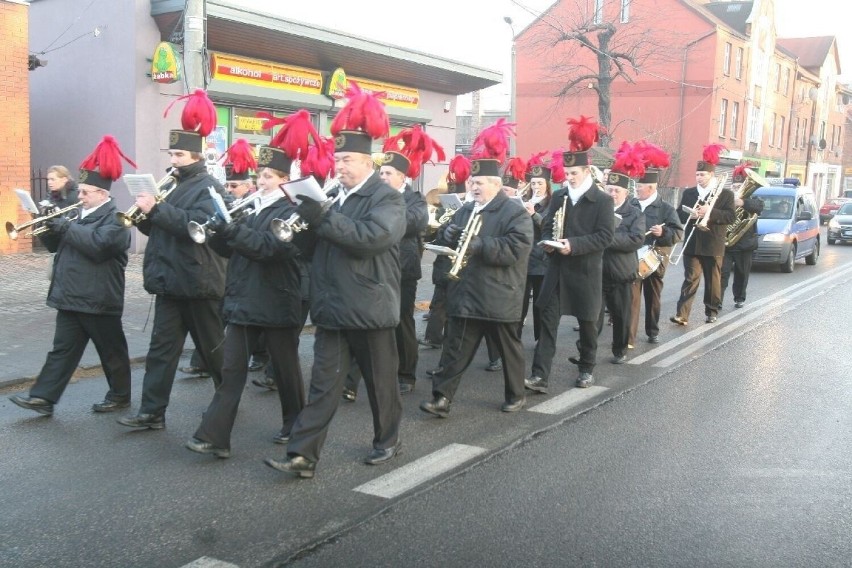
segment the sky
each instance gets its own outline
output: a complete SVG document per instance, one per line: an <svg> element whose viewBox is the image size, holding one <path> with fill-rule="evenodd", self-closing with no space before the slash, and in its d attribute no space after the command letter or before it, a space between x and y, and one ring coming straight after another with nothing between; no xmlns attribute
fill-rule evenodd
<svg viewBox="0 0 852 568"><path fill-rule="evenodd" d="M230 0L255 10L278 15L285 18L317 25L474 65L503 73L504 83L487 89L482 96L483 110L508 110L510 97L511 47L513 32L517 34L539 14L553 4L553 0L431 0L423 3L428 9L418 11L414 2L391 2L339 0L313 0L306 2L271 0ZM838 38L841 67L844 77L852 80L852 27L840 13L850 0L775 0L777 33L781 37L802 37L834 35ZM469 96L459 98L459 109L469 108ZM512 27L503 20L507 16L512 19Z"/></svg>

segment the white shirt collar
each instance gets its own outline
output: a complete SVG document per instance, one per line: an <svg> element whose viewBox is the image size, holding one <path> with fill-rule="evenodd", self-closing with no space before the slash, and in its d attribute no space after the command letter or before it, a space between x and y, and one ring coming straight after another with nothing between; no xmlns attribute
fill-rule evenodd
<svg viewBox="0 0 852 568"><path fill-rule="evenodd" d="M348 197L356 192L363 187L363 185L375 175L378 175L374 172L369 175L361 182L351 189L346 190L342 185L340 191L340 196L338 200L339 205L342 206L345 201Z"/></svg>
<svg viewBox="0 0 852 568"><path fill-rule="evenodd" d="M98 205L88 209L82 209L81 207L79 218L83 219L92 213L105 204L111 201L111 198L110 198Z"/></svg>
<svg viewBox="0 0 852 568"><path fill-rule="evenodd" d="M658 195L656 191L647 199L645 200L637 200L640 205L642 211L644 212L646 208L656 200L657 196Z"/></svg>

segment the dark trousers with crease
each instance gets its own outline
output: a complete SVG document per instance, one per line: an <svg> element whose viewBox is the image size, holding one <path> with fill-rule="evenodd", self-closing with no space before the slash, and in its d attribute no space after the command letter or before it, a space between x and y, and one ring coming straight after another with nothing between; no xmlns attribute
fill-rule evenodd
<svg viewBox="0 0 852 568"><path fill-rule="evenodd" d="M544 279L544 275L527 275L526 284L522 306L521 322L519 327L521 335L523 330L524 322L527 316L529 309L531 296L532 296L533 314L533 324L534 340L539 341L541 324L539 311L536 306L537 305L540 292Z"/></svg>
<svg viewBox="0 0 852 568"><path fill-rule="evenodd" d="M723 299L731 275L733 272L733 282L732 287L733 297L735 302L745 302L747 286L752 265L752 251L728 250L725 254L722 265L721 272L721 281L720 304Z"/></svg>
<svg viewBox="0 0 852 568"><path fill-rule="evenodd" d="M62 310L57 310L53 348L47 355L45 363L29 393L33 397L41 398L53 403L57 403L79 364L89 340L93 342L98 353L109 388L105 399L123 403L130 400L131 392L131 375L127 343L120 315L101 315Z"/></svg>
<svg viewBox="0 0 852 568"><path fill-rule="evenodd" d="M470 365L483 338L490 338L496 351L495 356L501 357L503 361L504 393L505 401L512 403L524 398L524 361L523 348L518 331L518 322L499 322L468 318L450 317L447 324L447 337L444 343L442 358L443 369L433 376L433 395L442 396L452 400L459 385L464 372Z"/></svg>
<svg viewBox="0 0 852 568"><path fill-rule="evenodd" d="M430 317L428 321L424 335L425 339L435 344L442 344L445 334L445 327L447 318L446 311L446 299L447 287L446 283L442 282L434 286L433 296L430 305Z"/></svg>
<svg viewBox="0 0 852 568"><path fill-rule="evenodd" d="M312 462L318 461L332 419L340 402L345 381L353 356L362 371L373 417L374 438L372 446L376 449L387 449L397 444L402 411L401 401L397 379L398 361L394 328L358 330L335 330L317 326L314 341L314 358L307 404L299 414L292 429L287 451L288 456L301 456Z"/></svg>
<svg viewBox="0 0 852 568"><path fill-rule="evenodd" d="M414 316L414 306L416 299L417 279L402 279L401 288L400 322L395 330L399 362L398 378L400 382L415 383L415 374L418 361L418 343L416 335Z"/></svg>
<svg viewBox="0 0 852 568"><path fill-rule="evenodd" d="M649 338L659 336L659 321L661 313L661 295L663 287L663 279L657 271L643 279L637 279L633 284L633 293L631 301L631 325L628 343L635 344L638 330L639 318L643 297L645 301L645 332Z"/></svg>
<svg viewBox="0 0 852 568"><path fill-rule="evenodd" d="M722 256L683 255L684 267L684 281L682 285L680 297L677 303L677 315L684 320L689 319L693 301L703 275L704 281L704 303L706 316L716 316L718 312L718 306L721 302L721 276Z"/></svg>
<svg viewBox="0 0 852 568"><path fill-rule="evenodd" d="M630 312L632 300L633 282L603 282L604 301L597 324L600 335L605 326L605 315L604 304L608 309L612 324L612 354L619 356L624 355L627 347L631 321Z"/></svg>
<svg viewBox="0 0 852 568"><path fill-rule="evenodd" d="M282 433L288 433L304 405L304 389L298 351L300 327L278 328L229 324L225 330L224 357L221 386L217 389L194 437L220 448L230 448L230 437L248 374L248 358L253 346L262 345L270 355L270 363L275 369L273 375L280 401L282 417Z"/></svg>
<svg viewBox="0 0 852 568"><path fill-rule="evenodd" d="M541 335L535 349L531 375L548 380L551 372L552 362L556 352L557 333L561 317L561 312L558 287L554 291L548 303L539 306L541 321ZM597 320L578 320L579 328L579 338L576 343L579 353L579 372L587 372L592 373L596 363L598 336Z"/></svg>
<svg viewBox="0 0 852 568"><path fill-rule="evenodd" d="M146 359L146 369L143 381L142 401L139 413L145 414L163 415L168 405L177 367L187 333L189 333L209 372L216 388L222 383L221 373L223 358L223 347L224 334L220 311L220 300L173 298L156 296L154 321L149 350Z"/></svg>

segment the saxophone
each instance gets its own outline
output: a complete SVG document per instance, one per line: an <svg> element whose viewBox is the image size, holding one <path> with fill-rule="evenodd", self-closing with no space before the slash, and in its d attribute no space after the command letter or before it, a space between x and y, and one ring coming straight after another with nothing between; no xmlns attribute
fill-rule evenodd
<svg viewBox="0 0 852 568"><path fill-rule="evenodd" d="M468 247L471 241L479 232L482 223L481 214L472 214L461 233L456 250L453 264L447 275L450 280L456 281L460 279L459 273L466 265L469 259Z"/></svg>

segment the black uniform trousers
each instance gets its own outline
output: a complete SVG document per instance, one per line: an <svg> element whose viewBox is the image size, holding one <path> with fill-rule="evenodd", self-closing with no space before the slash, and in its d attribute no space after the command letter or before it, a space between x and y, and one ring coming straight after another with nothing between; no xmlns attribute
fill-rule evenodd
<svg viewBox="0 0 852 568"><path fill-rule="evenodd" d="M727 250L723 259L721 271L721 282L720 305L722 301L732 272L733 272L733 280L732 287L733 297L735 302L745 302L747 286L752 265L752 251Z"/></svg>
<svg viewBox="0 0 852 568"><path fill-rule="evenodd" d="M282 433L289 433L298 414L304 406L304 389L298 351L300 327L266 327L229 324L225 330L224 357L221 386L217 389L194 437L220 448L230 448L230 437L248 374L248 357L254 346L262 345L269 354L271 364L275 370L272 376L276 384L282 412Z"/></svg>
<svg viewBox="0 0 852 568"><path fill-rule="evenodd" d="M659 323L661 312L661 295L663 287L663 278L655 271L644 279L638 279L632 283L633 291L631 302L631 325L628 340L628 344L635 344L638 330L639 318L643 297L645 305L645 332L648 337L655 337L659 335Z"/></svg>
<svg viewBox="0 0 852 568"><path fill-rule="evenodd" d="M447 284L443 282L435 285L432 298L430 304L430 315L424 335L425 339L434 344L442 344L445 334L444 332L447 319L446 309L447 291Z"/></svg>
<svg viewBox="0 0 852 568"><path fill-rule="evenodd" d="M552 294L549 302L545 305L540 305L541 327L540 338L536 345L532 368L532 375L548 380L556 350L557 333L561 317L561 313L558 287ZM579 328L579 338L576 343L579 354L579 372L585 372L592 373L596 363L598 336L597 320L582 320L578 319Z"/></svg>
<svg viewBox="0 0 852 568"><path fill-rule="evenodd" d="M513 322L499 322L469 318L449 317L447 325L447 335L443 348L441 370L433 376L433 395L442 396L452 400L458 387L464 372L471 363L483 338L490 338L496 350L495 356L501 357L503 361L504 395L506 402L513 403L524 398L524 361L523 348L518 331L518 324Z"/></svg>
<svg viewBox="0 0 852 568"><path fill-rule="evenodd" d="M394 328L377 329L337 330L317 326L314 341L314 360L307 404L298 416L292 429L287 451L288 456L301 456L312 462L317 462L326 438L330 423L338 407L352 358L356 360L363 374L373 417L374 436L372 445L376 449L387 449L397 444L402 411L401 401L397 379L398 361Z"/></svg>
<svg viewBox="0 0 852 568"><path fill-rule="evenodd" d="M612 324L612 353L617 356L624 355L627 348L631 322L631 309L633 290L633 282L614 283L610 282L603 282L603 296L604 300L597 324L599 335L605 326L605 305L608 309Z"/></svg>
<svg viewBox="0 0 852 568"><path fill-rule="evenodd" d="M533 322L534 340L539 341L541 324L540 315L537 306L541 288L543 283L544 275L528 275L526 281L526 286L523 299L522 308L521 323L519 327L521 335L522 334L524 323L528 314L531 295L533 302Z"/></svg>
<svg viewBox="0 0 852 568"><path fill-rule="evenodd" d="M94 344L99 356L109 388L105 399L118 402L128 402L131 396L131 375L127 343L120 315L100 315L64 310L57 310L53 348L48 354L45 362L30 392L30 396L44 399L55 404L61 396L78 366L90 339Z"/></svg>
<svg viewBox="0 0 852 568"><path fill-rule="evenodd" d="M399 362L398 381L414 384L416 378L415 374L418 361L418 343L416 335L414 316L414 306L416 299L417 279L401 279L400 296L401 301L400 310L400 322L395 330Z"/></svg>
<svg viewBox="0 0 852 568"><path fill-rule="evenodd" d="M705 316L716 316L718 312L718 307L721 302L721 274L722 256L689 255L683 254L684 266L684 278L679 299L677 303L677 316L688 321L692 306L702 275L704 279L704 294Z"/></svg>
<svg viewBox="0 0 852 568"><path fill-rule="evenodd" d="M222 383L221 373L223 358L223 348L224 334L220 311L221 300L213 299L202 299L170 298L158 295L156 299L154 321L149 350L146 359L146 370L143 382L142 401L139 414L164 415L168 403L177 367L188 331L216 387Z"/></svg>

